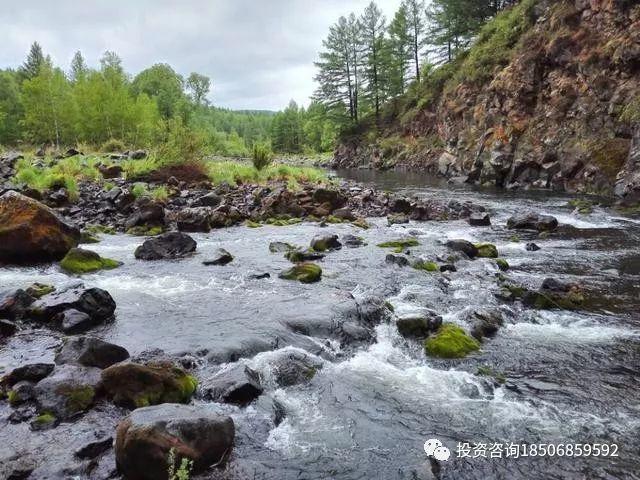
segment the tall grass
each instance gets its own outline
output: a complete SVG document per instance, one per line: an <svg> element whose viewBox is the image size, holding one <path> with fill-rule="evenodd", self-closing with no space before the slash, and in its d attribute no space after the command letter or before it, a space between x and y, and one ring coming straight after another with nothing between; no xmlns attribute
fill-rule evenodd
<svg viewBox="0 0 640 480"><path fill-rule="evenodd" d="M253 165L256 170L261 171L272 163L273 157L273 153L269 145L262 143L257 143L253 146L252 155L252 161Z"/></svg>
<svg viewBox="0 0 640 480"><path fill-rule="evenodd" d="M325 173L321 170L310 167L301 167L279 164L274 164L260 170L258 170L251 165L246 163L227 161L211 161L206 164L208 176L214 184L227 183L231 184L248 183L265 183L269 181L282 181L294 183L302 182L307 183L326 183L328 179Z"/></svg>

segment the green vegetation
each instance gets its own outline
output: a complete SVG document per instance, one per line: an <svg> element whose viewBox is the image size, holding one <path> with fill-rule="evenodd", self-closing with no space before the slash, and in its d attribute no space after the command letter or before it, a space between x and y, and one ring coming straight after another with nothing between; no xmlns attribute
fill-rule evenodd
<svg viewBox="0 0 640 480"><path fill-rule="evenodd" d="M18 405L21 401L21 400L17 392L13 390L9 390L7 394L7 399L10 405L14 406Z"/></svg>
<svg viewBox="0 0 640 480"><path fill-rule="evenodd" d="M501 271L505 271L509 270L510 266L508 262L504 259L500 258L496 258L496 263L498 267Z"/></svg>
<svg viewBox="0 0 640 480"><path fill-rule="evenodd" d="M488 243L480 243L474 245L478 250L477 257L484 258L498 258L498 252L496 246L492 244Z"/></svg>
<svg viewBox="0 0 640 480"><path fill-rule="evenodd" d="M296 280L302 283L314 283L320 281L322 274L322 270L318 265L307 262L305 263L300 263L287 270L280 273L280 278L288 280Z"/></svg>
<svg viewBox="0 0 640 480"><path fill-rule="evenodd" d="M55 291L56 289L54 286L40 283L34 283L25 290L31 296L38 299Z"/></svg>
<svg viewBox="0 0 640 480"><path fill-rule="evenodd" d="M384 242L377 245L378 247L383 248L390 248L394 249L394 253L402 253L402 251L408 247L412 247L420 245L419 241L415 239L399 239L401 240L396 240Z"/></svg>
<svg viewBox="0 0 640 480"><path fill-rule="evenodd" d="M67 254L60 263L61 268L68 273L79 274L89 273L105 269L112 269L121 265L121 263L112 259L100 257L98 254L92 251L78 248L72 248Z"/></svg>
<svg viewBox="0 0 640 480"><path fill-rule="evenodd" d="M256 143L253 147L252 156L252 161L253 165L256 170L261 171L265 168L271 164L273 158L273 154L269 145Z"/></svg>
<svg viewBox="0 0 640 480"><path fill-rule="evenodd" d="M420 270L421 270L432 273L433 272L437 272L441 271L437 263L433 262L418 261L411 266L415 269Z"/></svg>
<svg viewBox="0 0 640 480"><path fill-rule="evenodd" d="M39 426L43 426L55 423L56 421L56 417L52 414L48 412L43 412L34 419L34 423Z"/></svg>
<svg viewBox="0 0 640 480"><path fill-rule="evenodd" d="M186 457L183 456L177 469L176 468L177 460L175 450L173 447L169 452L168 459L167 457L168 468L167 475L169 480L189 480L193 466L193 461Z"/></svg>
<svg viewBox="0 0 640 480"><path fill-rule="evenodd" d="M95 392L94 388L88 385L62 387L56 392L66 397L66 409L71 413L81 412L87 410L93 402L95 396Z"/></svg>
<svg viewBox="0 0 640 480"><path fill-rule="evenodd" d="M466 334L464 330L458 326L453 324L448 323L442 325L435 335L427 339L424 344L426 353L431 356L450 359L458 358L462 358L475 351L479 350L480 346L478 341Z"/></svg>

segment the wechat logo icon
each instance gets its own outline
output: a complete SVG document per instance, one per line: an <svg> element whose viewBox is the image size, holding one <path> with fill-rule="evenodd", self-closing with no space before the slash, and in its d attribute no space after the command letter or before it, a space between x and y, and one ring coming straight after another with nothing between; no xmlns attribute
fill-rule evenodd
<svg viewBox="0 0 640 480"><path fill-rule="evenodd" d="M443 445L441 441L437 439L428 439L424 444L424 450L427 455L439 461L448 461L451 455L450 451L447 447Z"/></svg>

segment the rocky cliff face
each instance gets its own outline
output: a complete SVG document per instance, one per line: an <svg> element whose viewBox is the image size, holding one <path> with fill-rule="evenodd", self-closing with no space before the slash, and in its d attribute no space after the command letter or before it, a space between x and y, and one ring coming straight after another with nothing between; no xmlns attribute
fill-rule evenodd
<svg viewBox="0 0 640 480"><path fill-rule="evenodd" d="M382 127L380 136L372 142L373 135L360 134L345 138L336 151L335 162L337 166L350 167L366 164L376 167L389 166L409 166L471 183L490 184L509 188L532 187L605 194L617 194L636 200L640 199L638 115L640 99L640 6L636 0L581 0L547 1L532 2L527 29L516 42L505 64L497 65L485 82L454 81L454 75L436 99L420 109L406 121L399 112ZM472 57L472 52L460 65Z"/></svg>

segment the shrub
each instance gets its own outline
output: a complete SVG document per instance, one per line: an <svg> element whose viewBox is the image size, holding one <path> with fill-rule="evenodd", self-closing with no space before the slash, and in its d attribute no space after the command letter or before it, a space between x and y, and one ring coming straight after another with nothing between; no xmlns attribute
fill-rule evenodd
<svg viewBox="0 0 640 480"><path fill-rule="evenodd" d="M191 471L193 467L193 461L188 459L187 457L183 457L180 462L180 464L176 471L176 466L177 460L175 452L175 449L172 448L169 453L167 460L168 466L168 480L189 480L190 478Z"/></svg>
<svg viewBox="0 0 640 480"><path fill-rule="evenodd" d="M115 152L122 152L126 150L126 147L123 141L114 138L110 138L110 139L103 143L101 147L101 151L108 153Z"/></svg>
<svg viewBox="0 0 640 480"><path fill-rule="evenodd" d="M256 170L261 171L272 163L273 154L269 145L264 143L257 143L253 146L252 155L252 161L253 165Z"/></svg>

